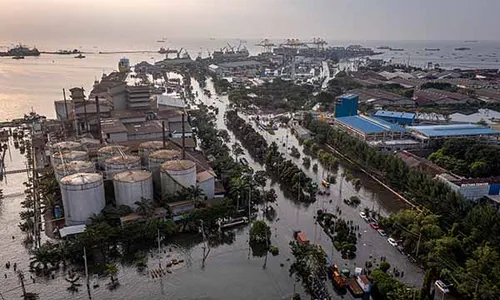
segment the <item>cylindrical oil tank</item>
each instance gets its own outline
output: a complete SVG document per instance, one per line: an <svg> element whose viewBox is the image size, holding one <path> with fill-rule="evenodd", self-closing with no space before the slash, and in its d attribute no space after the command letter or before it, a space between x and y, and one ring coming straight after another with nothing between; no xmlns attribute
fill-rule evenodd
<svg viewBox="0 0 500 300"><path fill-rule="evenodd" d="M116 174L128 170L140 170L141 168L140 157L136 156L128 155L120 156L116 156L106 159L104 163L105 168L106 178L112 178Z"/></svg>
<svg viewBox="0 0 500 300"><path fill-rule="evenodd" d="M71 150L73 151L67 151L67 150L63 152L57 152L52 155L52 157L53 165L56 166L63 163L67 163L73 161L86 161L88 160L88 156L87 152L81 151Z"/></svg>
<svg viewBox="0 0 500 300"><path fill-rule="evenodd" d="M105 195L102 175L94 173L74 173L76 174L68 175L61 179L60 185L65 217L65 222L67 226L78 225L85 224L93 214L99 214L105 206Z"/></svg>
<svg viewBox="0 0 500 300"><path fill-rule="evenodd" d="M116 203L118 205L126 205L135 210L137 206L135 202L145 199L153 200L153 189L151 172L140 170L132 170L130 171L125 171L114 175L113 180Z"/></svg>
<svg viewBox="0 0 500 300"><path fill-rule="evenodd" d="M139 155L141 158L141 162L143 166L147 167L148 165L148 158L150 154L158 150L164 149L163 145L163 141L149 141L147 142L141 143L139 146Z"/></svg>
<svg viewBox="0 0 500 300"><path fill-rule="evenodd" d="M73 141L64 141L53 144L51 147L50 147L53 154L59 151L70 150L83 150L82 145L81 143Z"/></svg>
<svg viewBox="0 0 500 300"><path fill-rule="evenodd" d="M152 173L154 186L157 193L161 193L161 187L160 166L161 164L167 161L174 160L181 158L181 152L176 150L157 150L149 155L148 160L148 170Z"/></svg>
<svg viewBox="0 0 500 300"><path fill-rule="evenodd" d="M160 166L161 186L161 191L162 199L166 200L165 199L167 195L173 194L178 191L191 186L196 186L196 165L193 161L187 160L172 160L164 163Z"/></svg>
<svg viewBox="0 0 500 300"><path fill-rule="evenodd" d="M106 159L119 155L124 154L129 154L130 152L130 148L125 146L117 145L110 145L102 147L98 150L98 156L97 163L98 161L98 166L100 169L104 169L104 163Z"/></svg>
<svg viewBox="0 0 500 300"><path fill-rule="evenodd" d="M64 177L72 174L79 173L95 173L95 163L88 161L73 161L66 163L57 165L55 168L55 176L58 182Z"/></svg>

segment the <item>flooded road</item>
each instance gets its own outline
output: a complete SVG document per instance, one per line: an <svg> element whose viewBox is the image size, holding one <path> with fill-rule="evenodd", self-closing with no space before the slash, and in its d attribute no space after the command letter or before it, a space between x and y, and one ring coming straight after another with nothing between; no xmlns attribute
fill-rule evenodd
<svg viewBox="0 0 500 300"><path fill-rule="evenodd" d="M278 196L277 203L273 205L277 212L277 219L270 223L273 233L271 242L281 250L278 256L268 255L267 268L263 269L264 257L249 257L248 238L248 226L234 230L235 237L233 242L212 248L204 269L201 268L202 246L199 237L176 239L167 242L168 246L174 248L174 252L186 260L186 264L159 280L140 273L132 266L120 266L118 277L121 284L119 288L110 292L106 287L107 278L100 278L100 288L90 290L92 299L276 299L289 299L294 290L304 293L299 283L294 287L294 280L289 277L288 269L293 260L290 250L289 242L293 239L293 231L300 230L306 232L310 240L323 246L336 264L347 267L362 266L371 256L376 257L385 256L391 265L405 272L404 282L420 286L422 279L422 272L412 264L357 215L364 206L379 210L382 215L401 209L405 205L396 199L393 195L365 176L352 170L353 175L361 179L363 185L358 193L348 181L342 184L342 199L358 194L363 204L356 209L348 206L339 200L340 175L349 166L341 163L337 173L337 183L330 186L331 197L318 196L316 203L306 205L285 197L278 184L269 182L268 185L276 190ZM20 207L20 202L24 199L22 182L26 180L26 173L9 175L0 185L6 197L0 203L0 268L7 277L0 273L0 292L4 299L19 299L21 292L19 282L12 269L6 270L4 264L8 261L17 262L18 266L25 274L27 291L39 293L41 299L89 299L84 285L79 292L73 295L66 290L69 285L65 280L62 271L56 274L56 280L36 277L35 284L31 280L28 271L30 254L21 242L25 235L18 229ZM342 210L342 217L359 225L362 235L359 239L356 260L343 260L323 231L313 220L318 209L333 211L337 204ZM320 181L323 175L323 170L319 162L317 174L302 167L303 152L296 138L291 135L288 129L280 128L275 135L261 132L269 142L274 141L278 142L281 151L286 152L282 140L290 147L294 144L301 153L301 159L292 158L313 180ZM198 91L199 99L208 105L212 104L220 108L216 124L219 129L227 129L223 118L228 102L227 96L210 97L205 96L196 81L192 80L193 90ZM13 146L11 141L11 158L7 153L6 160L7 170L20 169L25 168L25 158ZM245 156L254 170L263 170L262 166L255 163L245 149ZM158 265L158 255L155 250L148 263L149 267L153 268ZM215 95L212 83L207 80L207 88ZM236 140L230 131L231 144ZM79 283L84 283L82 275ZM313 159L311 165L318 162Z"/></svg>

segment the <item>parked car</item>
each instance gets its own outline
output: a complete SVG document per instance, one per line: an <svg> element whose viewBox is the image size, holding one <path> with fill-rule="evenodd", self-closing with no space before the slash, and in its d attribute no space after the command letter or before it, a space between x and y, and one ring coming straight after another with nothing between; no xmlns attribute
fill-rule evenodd
<svg viewBox="0 0 500 300"><path fill-rule="evenodd" d="M373 222L371 222L370 225L373 229L377 230L380 229L380 226L377 224Z"/></svg>
<svg viewBox="0 0 500 300"><path fill-rule="evenodd" d="M389 243L390 244L395 247L399 246L398 245L398 244L396 240L392 238L388 238L387 240Z"/></svg>
<svg viewBox="0 0 500 300"><path fill-rule="evenodd" d="M386 236L386 232L382 229L379 229L377 230L380 235L385 237Z"/></svg>
<svg viewBox="0 0 500 300"><path fill-rule="evenodd" d="M362 219L366 221L370 220L369 219L369 218L365 212L364 211L360 211L359 214Z"/></svg>

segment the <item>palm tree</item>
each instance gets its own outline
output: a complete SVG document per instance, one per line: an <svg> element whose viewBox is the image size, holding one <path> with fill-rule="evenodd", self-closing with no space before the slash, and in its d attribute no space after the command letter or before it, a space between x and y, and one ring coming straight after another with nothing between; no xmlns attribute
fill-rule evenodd
<svg viewBox="0 0 500 300"><path fill-rule="evenodd" d="M236 163L238 160L238 156L243 155L244 153L244 151L239 143L238 144L237 142L232 145L232 151L235 156Z"/></svg>
<svg viewBox="0 0 500 300"><path fill-rule="evenodd" d="M115 289L119 284L118 279L114 277L118 274L119 270L116 264L112 263L106 265L106 270L110 277L111 282L109 284L109 288L111 289Z"/></svg>
<svg viewBox="0 0 500 300"><path fill-rule="evenodd" d="M195 204L197 204L199 205L201 201L200 200L201 197L204 196L204 191L200 188L198 186L194 186L192 185L189 187L184 189L189 196L189 198L195 202Z"/></svg>
<svg viewBox="0 0 500 300"><path fill-rule="evenodd" d="M136 212L140 215L149 217L152 216L155 210L153 202L149 199L141 198L141 201L137 201L133 204L137 205Z"/></svg>

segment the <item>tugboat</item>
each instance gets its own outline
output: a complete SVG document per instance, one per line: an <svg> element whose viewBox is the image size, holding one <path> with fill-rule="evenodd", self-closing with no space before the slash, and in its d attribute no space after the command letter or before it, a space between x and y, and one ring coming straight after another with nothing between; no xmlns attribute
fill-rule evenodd
<svg viewBox="0 0 500 300"><path fill-rule="evenodd" d="M15 56L13 57L12 58L12 59L16 59L17 60L26 58L23 56Z"/></svg>
<svg viewBox="0 0 500 300"><path fill-rule="evenodd" d="M82 59L86 57L84 55L80 53L79 55L75 56L75 58Z"/></svg>

